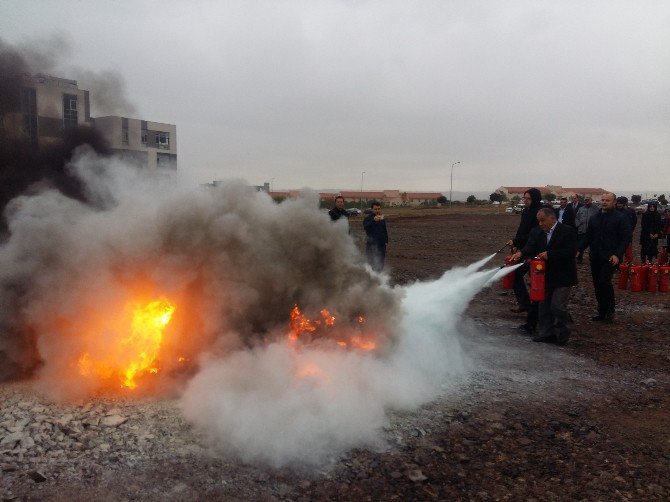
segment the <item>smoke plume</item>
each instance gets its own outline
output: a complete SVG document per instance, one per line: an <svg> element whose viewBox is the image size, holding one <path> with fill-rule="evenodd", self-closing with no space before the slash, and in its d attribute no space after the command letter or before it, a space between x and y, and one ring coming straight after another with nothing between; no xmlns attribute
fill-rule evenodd
<svg viewBox="0 0 670 502"><path fill-rule="evenodd" d="M127 343L125 313L133 306L161 300L174 306L173 319L165 330L158 374L144 376L136 393L170 388L182 393L181 404L185 416L221 451L252 462L275 466L319 465L353 446L380 446L379 432L390 409L412 409L442 393L449 376L465 372L466 363L458 341L459 317L473 295L495 276L496 271L477 271L486 261L446 272L439 280L393 289L365 264L343 221L333 222L319 209L315 195L276 204L265 194L252 191L242 182L230 181L217 188L192 187L173 176L152 176L126 167L117 160L99 157L88 148L79 149L69 168L80 182L88 204L49 188L15 198L8 206L10 237L0 248L0 349L5 377L33 372L41 389L55 398L68 399L120 388L111 371L94 372L97 362L110 357L118 340ZM311 320L327 311L334 321L331 327L291 337L289 318L296 305ZM344 343L365 338L374 340L374 348Z"/></svg>

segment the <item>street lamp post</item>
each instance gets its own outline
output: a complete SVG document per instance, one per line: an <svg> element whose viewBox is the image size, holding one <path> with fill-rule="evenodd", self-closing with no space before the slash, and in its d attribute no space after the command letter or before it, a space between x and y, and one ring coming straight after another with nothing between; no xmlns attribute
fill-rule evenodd
<svg viewBox="0 0 670 502"><path fill-rule="evenodd" d="M362 212L363 208L363 199L362 201L363 193L363 177L365 173L365 171L364 170L361 174L361 178L360 201L360 209Z"/></svg>
<svg viewBox="0 0 670 502"><path fill-rule="evenodd" d="M452 204L452 200L453 180L453 174L454 166L461 163L458 161L454 163L453 163L451 167L451 173L450 190L449 205L451 209Z"/></svg>

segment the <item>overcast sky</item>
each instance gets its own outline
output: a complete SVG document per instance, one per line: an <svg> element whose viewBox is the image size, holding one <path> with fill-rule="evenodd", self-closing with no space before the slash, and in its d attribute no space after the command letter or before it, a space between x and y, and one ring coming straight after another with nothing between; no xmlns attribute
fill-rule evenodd
<svg viewBox="0 0 670 502"><path fill-rule="evenodd" d="M449 191L451 167L455 161L453 191L491 191L502 185L547 185L670 192L670 3L666 1L315 1L146 1L0 0L0 36L8 43L26 48L40 46L52 63L59 76L83 80L81 74L114 71L122 77L129 106L123 106L119 114L177 125L179 169L197 183L239 176L256 185L272 179L274 189L298 187L360 189L362 171L364 189Z"/></svg>

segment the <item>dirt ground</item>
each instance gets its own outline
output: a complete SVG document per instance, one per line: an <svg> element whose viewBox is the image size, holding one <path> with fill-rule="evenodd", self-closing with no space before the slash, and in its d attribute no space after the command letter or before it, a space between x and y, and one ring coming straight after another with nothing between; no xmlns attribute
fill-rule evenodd
<svg viewBox="0 0 670 502"><path fill-rule="evenodd" d="M567 348L535 343L515 329L525 319L509 310L515 305L512 293L495 286L478 293L462 320L471 336L462 342L474 365L468 377L450 384L442 397L414 412L392 413L384 435L388 445L376 451L355 449L327 468L308 472L262 468L208 454L206 447L180 416L175 399L143 400L99 399L72 407L47 406L31 393L27 383L4 384L1 389L3 430L0 493L3 500L218 500L621 500L669 500L670 492L670 295L617 291L616 324L594 324L595 304L587 260L579 268L580 284L574 288L570 308L577 325ZM390 240L387 263L394 284L438 278L448 268L471 263L498 250L513 235L520 217L513 215L423 211L388 215ZM42 447L39 441L48 432L68 448ZM352 221L355 238L361 243L361 218ZM18 434L14 450L6 439L9 433ZM494 259L494 265L502 264L503 254ZM36 431L27 440L23 430ZM33 441L43 450L35 454Z"/></svg>

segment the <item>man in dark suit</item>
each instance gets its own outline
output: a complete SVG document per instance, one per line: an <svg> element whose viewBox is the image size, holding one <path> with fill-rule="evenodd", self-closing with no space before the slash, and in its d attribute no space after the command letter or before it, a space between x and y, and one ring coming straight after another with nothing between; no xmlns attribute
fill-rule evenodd
<svg viewBox="0 0 670 502"><path fill-rule="evenodd" d="M577 284L577 272L575 259L577 248L577 236L574 228L558 222L554 211L549 208L543 208L538 211L537 216L539 226L532 233L526 246L512 257L514 260L531 258L535 256L545 261L546 265L545 282L545 297L539 306L539 317L538 334L532 340L536 342L554 342L560 345L566 345L570 336L571 328L573 324L572 317L567 310L567 303L572 287ZM555 325L558 329L558 334L554 334Z"/></svg>
<svg viewBox="0 0 670 502"><path fill-rule="evenodd" d="M384 218L381 208L381 204L377 201L373 201L371 205L372 212L365 217L363 224L366 235L366 254L370 265L375 272L382 272L384 265L386 252L386 248L388 241L388 235Z"/></svg>
<svg viewBox="0 0 670 502"><path fill-rule="evenodd" d="M571 200L570 204L575 215L576 215L578 211L584 204L580 202L578 197L576 193L571 196Z"/></svg>
<svg viewBox="0 0 670 502"><path fill-rule="evenodd" d="M572 204L568 204L567 198L563 196L560 200L560 206L555 210L556 218L559 223L565 224L574 227L575 223L575 219L576 213L572 208Z"/></svg>

